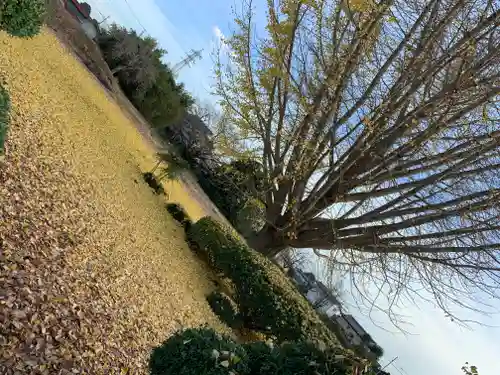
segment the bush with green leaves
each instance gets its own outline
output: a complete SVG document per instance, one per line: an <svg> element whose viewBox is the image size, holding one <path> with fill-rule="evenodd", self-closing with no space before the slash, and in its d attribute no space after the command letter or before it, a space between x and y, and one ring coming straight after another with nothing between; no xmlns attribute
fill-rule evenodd
<svg viewBox="0 0 500 375"><path fill-rule="evenodd" d="M4 30L12 36L23 37L32 37L38 34L40 31L44 21L46 7L45 0L2 0L0 3L0 28Z"/></svg>
<svg viewBox="0 0 500 375"><path fill-rule="evenodd" d="M185 229L186 231L192 224L192 222L184 208L179 204L177 203L168 203L166 206L167 210L172 217L182 225Z"/></svg>
<svg viewBox="0 0 500 375"><path fill-rule="evenodd" d="M151 375L202 375L228 375L232 374L245 375L349 375L353 373L353 367L362 365L360 361L346 352L341 348L319 348L311 343L305 342L293 342L277 345L261 342L239 345L227 337L221 336L211 329L205 328L190 329L177 333L153 351L150 360Z"/></svg>
<svg viewBox="0 0 500 375"><path fill-rule="evenodd" d="M0 155L4 155L4 146L9 126L10 101L10 97L8 91L0 84Z"/></svg>
<svg viewBox="0 0 500 375"><path fill-rule="evenodd" d="M285 343L280 346L276 346L261 342L252 343L243 345L248 359L248 366L250 370L250 374L269 375L281 374L284 375L314 375L319 374L326 375L330 374L343 375L352 374L352 366L360 361L349 355L342 348L327 348L321 349L312 343L301 341L302 342Z"/></svg>
<svg viewBox="0 0 500 375"><path fill-rule="evenodd" d="M252 159L246 159L234 160L228 163L216 163L214 167L206 168L204 162L207 158L192 155L191 150L185 149L184 157L188 160L196 176L201 187L211 200L234 227L246 238L263 227L265 218L265 208L262 202L265 196L264 191L265 180L262 166L256 161Z"/></svg>
<svg viewBox="0 0 500 375"><path fill-rule="evenodd" d="M259 200L254 198L249 198L244 204L242 208L237 211L234 215L235 216L232 221L235 225L235 227L241 235L247 238L254 233L259 231L264 226L265 222L265 207L263 203Z"/></svg>
<svg viewBox="0 0 500 375"><path fill-rule="evenodd" d="M147 173L143 173L143 177L146 183L152 188L155 193L159 195L161 194L165 194L164 188L160 182L153 173L149 172L145 172Z"/></svg>
<svg viewBox="0 0 500 375"><path fill-rule="evenodd" d="M173 336L167 340L160 346L154 349L150 358L149 366L151 375L230 375L231 373L242 375L248 373L246 355L244 349L230 338L220 335L213 330L208 328L196 328L178 332Z"/></svg>
<svg viewBox="0 0 500 375"><path fill-rule="evenodd" d="M115 23L106 28L101 28L98 43L106 62L117 79L122 90L136 108L141 112L151 125L160 128L178 119L192 105L194 101L190 94L186 91L183 84L176 82L175 75L171 70L169 66L163 63L163 57L166 51L160 47L157 40L149 36L144 36L131 29L120 26Z"/></svg>
<svg viewBox="0 0 500 375"><path fill-rule="evenodd" d="M236 303L227 295L224 293L215 291L207 296L207 300L213 312L225 323L232 328L241 328L242 324L241 320Z"/></svg>
<svg viewBox="0 0 500 375"><path fill-rule="evenodd" d="M278 341L306 340L323 342L329 346L338 345L336 338L320 319L312 307L280 269L265 257L251 249L234 230L206 216L193 224L188 232L188 240L196 245L201 251L206 253L209 263L216 271L221 272L232 281L235 286L235 294L234 298L238 306L244 326L248 328L276 336Z"/></svg>

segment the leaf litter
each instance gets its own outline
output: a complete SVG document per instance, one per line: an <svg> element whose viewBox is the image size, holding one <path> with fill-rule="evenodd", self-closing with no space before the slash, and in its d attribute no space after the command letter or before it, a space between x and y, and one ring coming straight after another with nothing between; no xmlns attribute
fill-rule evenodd
<svg viewBox="0 0 500 375"><path fill-rule="evenodd" d="M150 350L180 327L209 324L222 332L230 332L213 314L204 299L213 287L210 272L187 248L181 228L174 223L164 208L164 202L141 183L140 173L153 165L153 152L130 121L82 65L68 53L51 32L44 30L40 36L26 40L12 38L0 31L0 80L5 81L12 100L11 124L6 147L6 156L0 167L0 374L146 374ZM177 184L173 193L195 218L203 214L198 204Z"/></svg>

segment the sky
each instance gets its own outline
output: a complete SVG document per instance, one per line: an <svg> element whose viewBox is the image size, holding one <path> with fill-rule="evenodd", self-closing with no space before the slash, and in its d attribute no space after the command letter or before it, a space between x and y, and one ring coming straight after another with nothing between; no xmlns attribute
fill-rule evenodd
<svg viewBox="0 0 500 375"><path fill-rule="evenodd" d="M445 318L443 313L430 304L422 301L418 306L407 306L402 312L412 324L404 327L412 334L404 334L396 330L383 315L375 317L376 323L354 308L349 310L386 352L381 364L390 364L386 369L393 375L462 375L460 368L466 361L479 367L479 375L500 375L500 316L484 320L491 327L479 326L463 328ZM202 101L214 102L218 99L211 95L212 71L213 62L211 55L215 46L223 36L231 34L232 8L240 2L236 0L86 0L92 7L92 16L100 21L109 16L106 22L114 22L155 37L163 48L169 52L164 59L172 66L182 60L190 50L203 50L202 59L189 68L187 67L180 71L177 77L193 95ZM500 304L496 307L500 310Z"/></svg>

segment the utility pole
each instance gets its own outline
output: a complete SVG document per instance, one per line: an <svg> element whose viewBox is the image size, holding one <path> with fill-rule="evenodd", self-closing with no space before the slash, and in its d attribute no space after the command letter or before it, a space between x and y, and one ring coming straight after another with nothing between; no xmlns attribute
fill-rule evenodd
<svg viewBox="0 0 500 375"><path fill-rule="evenodd" d="M189 67L197 60L201 59L201 54L204 50L193 50L193 49L188 53L187 53L186 57L172 67L172 71L175 75L176 74L182 69L187 66Z"/></svg>
<svg viewBox="0 0 500 375"><path fill-rule="evenodd" d="M99 12L103 18L102 21L98 22L98 25L100 25L110 18L110 16L108 16L104 17L104 15L100 12Z"/></svg>

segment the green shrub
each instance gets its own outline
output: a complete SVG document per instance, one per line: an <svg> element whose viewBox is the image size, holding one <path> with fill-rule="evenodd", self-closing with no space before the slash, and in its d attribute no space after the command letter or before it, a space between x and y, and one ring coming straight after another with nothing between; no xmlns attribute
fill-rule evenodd
<svg viewBox="0 0 500 375"><path fill-rule="evenodd" d="M158 180L153 173L149 172L147 172L143 174L143 177L146 183L152 188L155 193L159 195L162 194L166 194L162 185Z"/></svg>
<svg viewBox="0 0 500 375"><path fill-rule="evenodd" d="M230 297L223 293L219 292L213 292L207 296L207 301L215 314L224 322L231 328L241 328L242 324L237 308L236 304L232 301Z"/></svg>
<svg viewBox="0 0 500 375"><path fill-rule="evenodd" d="M271 346L261 342L243 345L247 355L250 374L269 375L281 374L284 375L314 375L318 374L327 375L331 374L340 375L352 374L352 364L359 362L354 358L346 355L347 353L340 348L329 348L325 350L321 350L317 346L307 342L286 343L281 346Z"/></svg>
<svg viewBox="0 0 500 375"><path fill-rule="evenodd" d="M263 203L257 199L253 198L247 200L242 208L238 210L234 217L232 221L235 225L235 227L238 231L241 234L247 239L252 233L257 232L264 226L265 222L265 207Z"/></svg>
<svg viewBox="0 0 500 375"><path fill-rule="evenodd" d="M228 338L220 336L211 329L203 328L199 329L190 329L177 333L154 350L150 358L150 365L151 375L228 375L232 374L243 375L349 375L353 373L353 367L361 365L360 361L350 355L340 348L331 348L322 350L311 343L303 342L286 343L280 346L276 346L262 342L242 345L237 344Z"/></svg>
<svg viewBox="0 0 500 375"><path fill-rule="evenodd" d="M154 349L150 358L149 366L151 375L229 375L231 372L240 375L248 373L246 365L247 361L244 349L229 338L220 335L211 329L205 328L198 328L196 329L188 329L182 332L179 332L167 340L160 346Z"/></svg>
<svg viewBox="0 0 500 375"><path fill-rule="evenodd" d="M0 84L0 155L3 155L4 151L4 145L7 135L9 124L10 102L10 98L8 93L6 89Z"/></svg>
<svg viewBox="0 0 500 375"><path fill-rule="evenodd" d="M2 0L0 3L0 28L4 30L11 35L19 37L33 37L39 33L45 17L45 0Z"/></svg>
<svg viewBox="0 0 500 375"><path fill-rule="evenodd" d="M223 225L210 218L206 217L193 224L188 233L189 241L195 243L198 248L206 253L210 264L217 270L233 281L236 290L235 298L245 327L275 335L278 341L310 340L315 341L321 341L330 346L338 344L336 338L320 319L312 307L278 268L270 261L247 246L234 230Z"/></svg>
<svg viewBox="0 0 500 375"><path fill-rule="evenodd" d="M168 203L166 206L167 210L174 219L180 223L185 229L187 231L192 224L192 222L184 208L179 204L175 203Z"/></svg>

